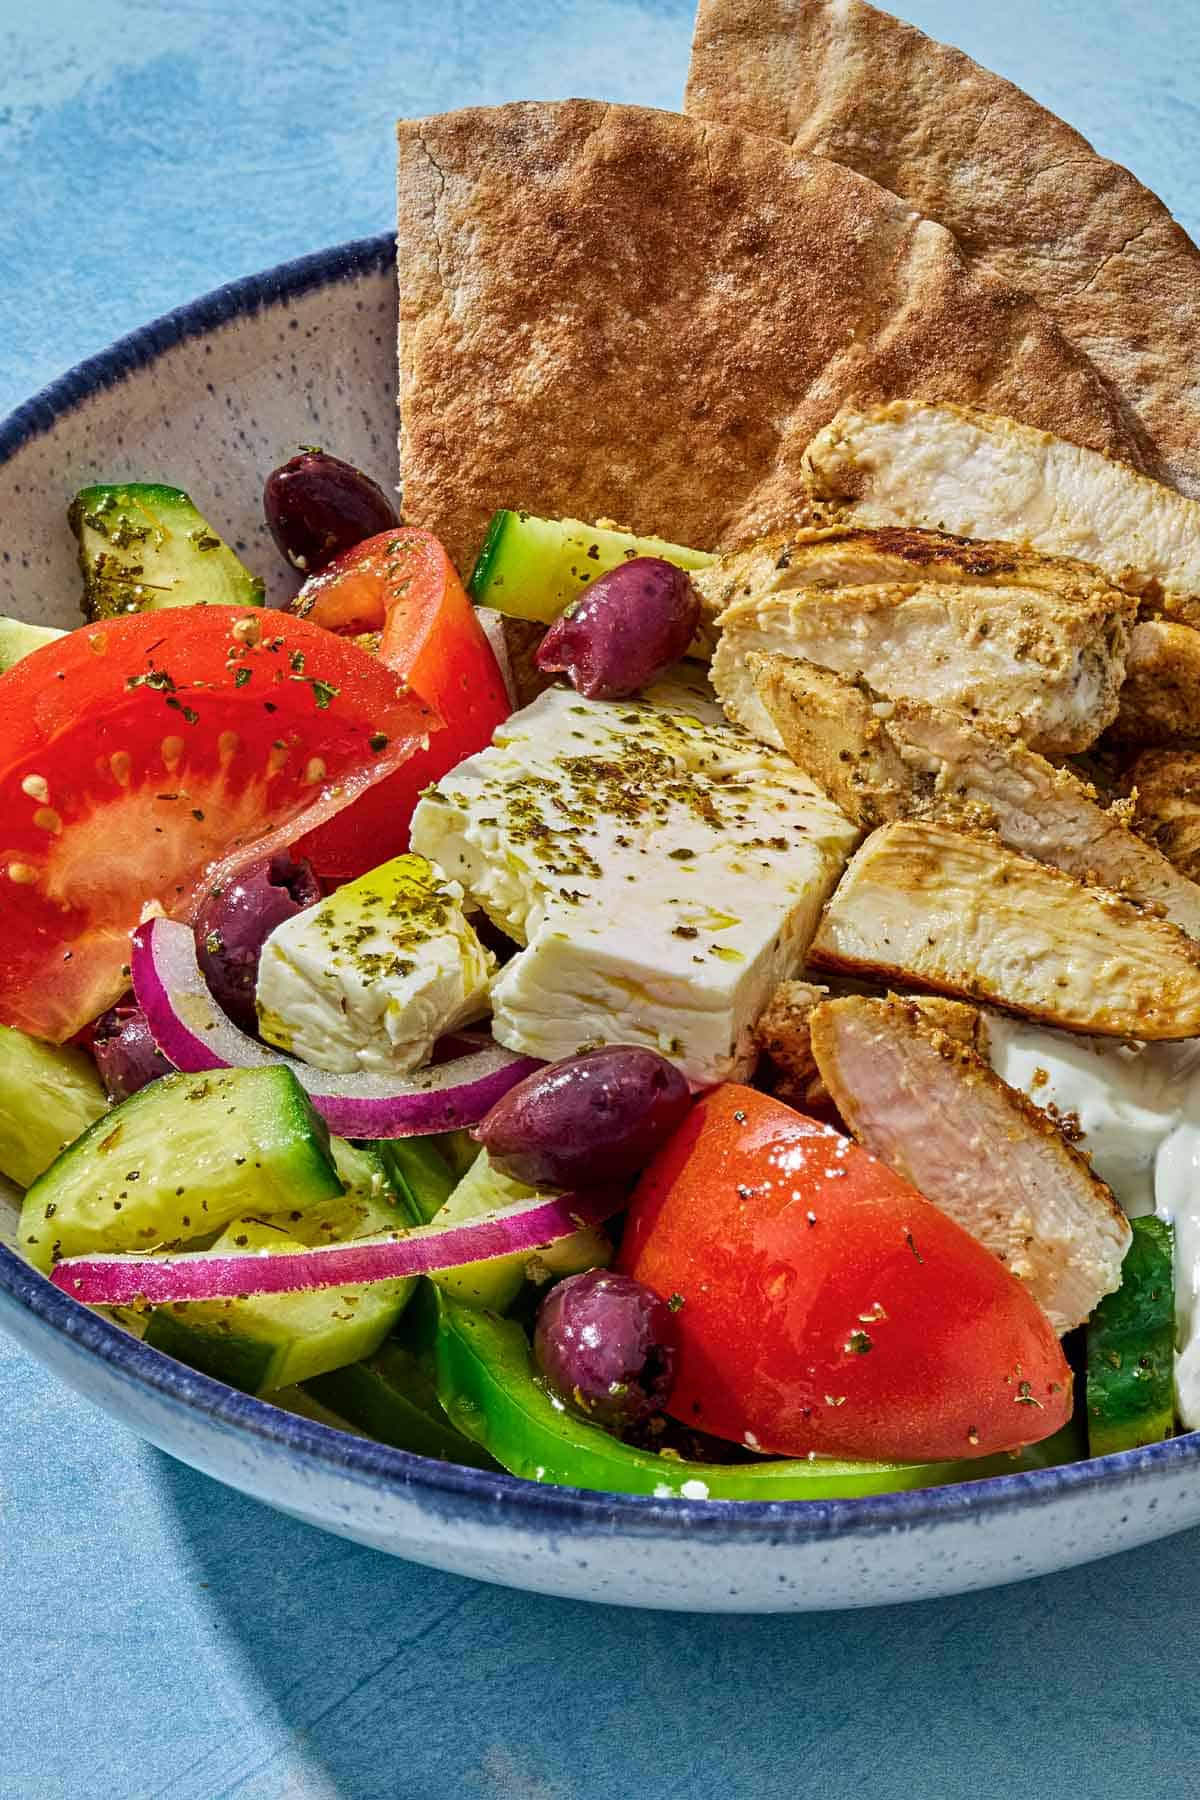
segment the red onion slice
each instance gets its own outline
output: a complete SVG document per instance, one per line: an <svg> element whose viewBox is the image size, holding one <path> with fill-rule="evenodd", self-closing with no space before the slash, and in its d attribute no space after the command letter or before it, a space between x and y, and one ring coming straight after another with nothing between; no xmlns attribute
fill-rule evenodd
<svg viewBox="0 0 1200 1800"><path fill-rule="evenodd" d="M292 1252L259 1251L232 1255L207 1251L168 1256L145 1253L83 1256L59 1261L49 1277L54 1285L83 1303L94 1305L158 1304L332 1288L397 1279L543 1248L611 1215L624 1203L611 1190L537 1197L466 1223L418 1227L406 1232Z"/></svg>
<svg viewBox="0 0 1200 1800"><path fill-rule="evenodd" d="M200 971L191 927L179 922L156 917L141 924L133 934L131 970L135 996L146 1016L153 1039L176 1069L188 1072L282 1064L290 1068L334 1133L350 1138L395 1138L438 1133L476 1124L510 1088L542 1064L494 1045L427 1068L412 1077L329 1073L271 1051L240 1030L215 1002Z"/></svg>

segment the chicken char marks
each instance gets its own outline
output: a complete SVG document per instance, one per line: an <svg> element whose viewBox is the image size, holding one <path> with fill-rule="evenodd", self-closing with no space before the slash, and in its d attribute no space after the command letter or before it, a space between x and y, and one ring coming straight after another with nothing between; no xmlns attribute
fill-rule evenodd
<svg viewBox="0 0 1200 1800"><path fill-rule="evenodd" d="M861 678L853 681L799 659L751 655L750 662L757 689L790 756L856 824L868 829L902 817L937 818L992 830L1009 849L1059 869L1084 883L1106 888L1173 921L1192 938L1200 939L1200 888L1159 851L1097 802L1095 791L1068 769L1058 768L1002 727L909 699L884 700Z"/></svg>
<svg viewBox="0 0 1200 1800"><path fill-rule="evenodd" d="M729 716L766 742L780 744L778 730L757 693L747 660L754 652L798 656L842 674L865 673L879 693L916 698L972 716L1013 722L1031 745L1052 755L1086 750L1116 715L1136 603L1087 564L1020 552L1009 546L911 529L824 527L807 529L723 558L693 578L720 633L712 670L713 684Z"/></svg>
<svg viewBox="0 0 1200 1800"><path fill-rule="evenodd" d="M1084 1033L1152 1041L1200 1036L1200 947L1166 919L1154 917L1110 891L1083 885L1057 870L1015 854L990 833L957 831L939 823L901 820L876 829L856 853L823 916L810 951L810 967L988 1002L1019 1015Z"/></svg>

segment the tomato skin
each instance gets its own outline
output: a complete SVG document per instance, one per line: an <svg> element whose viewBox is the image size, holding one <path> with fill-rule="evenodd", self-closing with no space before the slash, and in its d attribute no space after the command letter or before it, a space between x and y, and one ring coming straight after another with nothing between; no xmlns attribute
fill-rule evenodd
<svg viewBox="0 0 1200 1800"><path fill-rule="evenodd" d="M354 645L287 614L205 605L109 620L77 630L22 659L0 678L0 895L6 938L0 965L0 1021L52 1041L66 1040L114 1001L128 985L129 936L148 902L187 918L207 885L286 844L400 766L429 729L428 714L392 672Z"/></svg>
<svg viewBox="0 0 1200 1800"><path fill-rule="evenodd" d="M729 1083L704 1097L643 1175L631 1202L617 1266L666 1299L678 1294L679 1365L667 1411L700 1429L781 1456L819 1453L863 1459L943 1461L1016 1449L1055 1433L1071 1416L1071 1372L1048 1320L1024 1288L983 1245L849 1139L754 1090Z"/></svg>
<svg viewBox="0 0 1200 1800"><path fill-rule="evenodd" d="M449 556L431 532L403 526L374 536L344 553L305 584L297 603L316 595L309 618L339 630L383 630L378 655L442 721L425 751L418 751L402 770L306 839L296 848L324 878L351 878L408 848L410 818L423 789L487 744L510 711L503 676Z"/></svg>

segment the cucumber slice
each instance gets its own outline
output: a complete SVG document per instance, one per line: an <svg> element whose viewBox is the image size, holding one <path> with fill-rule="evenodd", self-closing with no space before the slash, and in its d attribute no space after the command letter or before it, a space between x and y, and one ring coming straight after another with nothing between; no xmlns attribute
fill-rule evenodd
<svg viewBox="0 0 1200 1800"><path fill-rule="evenodd" d="M340 1417L378 1441L436 1459L490 1469L497 1466L485 1450L457 1431L449 1422L438 1399L435 1367L431 1355L423 1355L392 1338L369 1358L306 1382L304 1391Z"/></svg>
<svg viewBox="0 0 1200 1800"><path fill-rule="evenodd" d="M416 1286L415 1277L395 1281L347 1286L332 1292L307 1292L168 1305L154 1308L144 1335L147 1344L248 1393L263 1394L316 1378L374 1353L393 1329ZM297 1212L235 1220L217 1241L217 1249L283 1251L377 1234L397 1226L396 1208L388 1198L370 1198L359 1184L346 1195ZM334 1140L335 1157L341 1167L361 1174L360 1153Z"/></svg>
<svg viewBox="0 0 1200 1800"><path fill-rule="evenodd" d="M109 1110L109 1101L91 1060L83 1051L48 1044L9 1027L0 1026L0 1172L25 1188L39 1177L63 1150Z"/></svg>
<svg viewBox="0 0 1200 1800"><path fill-rule="evenodd" d="M306 1207L342 1193L326 1129L290 1069L281 1066L173 1076L155 1081L98 1120L53 1162L28 1190L20 1218L18 1245L31 1263L45 1271L61 1258L96 1251L152 1250L215 1232L253 1207L267 1213Z"/></svg>
<svg viewBox="0 0 1200 1800"><path fill-rule="evenodd" d="M501 1313L510 1305L524 1286L526 1265L531 1261L528 1251L465 1265L431 1274L428 1279L451 1299L473 1307ZM537 1191L506 1177L491 1167L486 1152L480 1150L472 1165L434 1217L437 1224L462 1223L530 1197Z"/></svg>
<svg viewBox="0 0 1200 1800"><path fill-rule="evenodd" d="M84 586L82 609L87 620L200 603L262 605L265 585L248 571L181 489L159 484L101 484L81 489L69 508L68 521L77 539Z"/></svg>
<svg viewBox="0 0 1200 1800"><path fill-rule="evenodd" d="M1120 1289L1102 1299L1087 1327L1087 1423L1091 1455L1102 1455L1148 1444L1170 1436L1174 1429L1174 1366L1175 1320L1173 1276L1173 1229L1166 1221L1150 1216L1131 1220L1133 1239L1123 1263Z"/></svg>
<svg viewBox="0 0 1200 1800"><path fill-rule="evenodd" d="M574 519L550 520L519 511L501 510L493 515L485 542L468 583L472 600L511 615L550 624L596 578L635 556L657 556L688 570L703 569L716 560L713 555L652 538L586 524Z"/></svg>
<svg viewBox="0 0 1200 1800"><path fill-rule="evenodd" d="M412 1138L382 1141L374 1147L390 1180L402 1209L412 1224L430 1223L454 1192L458 1177L438 1147L445 1139ZM473 1144L475 1155L479 1154L479 1145Z"/></svg>
<svg viewBox="0 0 1200 1800"><path fill-rule="evenodd" d="M0 617L0 674L6 671L28 654L66 635L62 630L34 625L9 617Z"/></svg>

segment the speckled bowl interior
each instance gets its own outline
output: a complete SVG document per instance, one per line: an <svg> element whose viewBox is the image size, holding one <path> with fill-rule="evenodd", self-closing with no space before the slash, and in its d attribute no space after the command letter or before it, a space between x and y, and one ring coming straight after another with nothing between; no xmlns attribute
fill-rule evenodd
<svg viewBox="0 0 1200 1800"><path fill-rule="evenodd" d="M583 1599L698 1610L787 1611L858 1606L969 1590L1092 1560L1200 1522L1200 1433L1103 1460L940 1489L858 1501L749 1503L660 1500L539 1487L504 1476L440 1465L291 1414L190 1371L53 1289L11 1250L18 1195L0 1186L0 1323L82 1393L171 1454L287 1512L380 1549L486 1580ZM284 600L292 585L263 527L260 503L262 475L302 443L319 443L365 468L385 487L396 485L393 244L384 237L338 247L221 290L149 326L67 375L0 425L0 613L65 627L78 623L79 580L64 512L75 490L94 479L161 479L188 489L207 516L268 581L271 600Z"/></svg>

